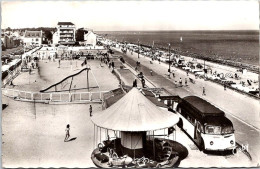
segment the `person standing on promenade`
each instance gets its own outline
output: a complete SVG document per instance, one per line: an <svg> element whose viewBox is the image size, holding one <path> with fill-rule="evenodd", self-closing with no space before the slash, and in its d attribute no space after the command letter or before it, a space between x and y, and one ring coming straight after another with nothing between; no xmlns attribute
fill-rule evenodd
<svg viewBox="0 0 260 169"><path fill-rule="evenodd" d="M187 86L187 78L185 78L185 86Z"/></svg>
<svg viewBox="0 0 260 169"><path fill-rule="evenodd" d="M153 76L153 71L151 69L150 72L151 76Z"/></svg>
<svg viewBox="0 0 260 169"><path fill-rule="evenodd" d="M189 71L187 70L186 74L187 72L187 76L189 76Z"/></svg>
<svg viewBox="0 0 260 169"><path fill-rule="evenodd" d="M90 117L92 117L92 105L90 105L89 109Z"/></svg>
<svg viewBox="0 0 260 169"><path fill-rule="evenodd" d="M203 90L202 95L206 95L205 91L205 87L203 87Z"/></svg>
<svg viewBox="0 0 260 169"><path fill-rule="evenodd" d="M226 84L224 82L224 90L226 90Z"/></svg>
<svg viewBox="0 0 260 169"><path fill-rule="evenodd" d="M160 65L160 57L158 60L158 61Z"/></svg>
<svg viewBox="0 0 260 169"><path fill-rule="evenodd" d="M66 132L66 133L65 137L64 142L68 141L69 136L70 138L70 132L69 134L70 129L70 125L68 123L65 130Z"/></svg>
<svg viewBox="0 0 260 169"><path fill-rule="evenodd" d="M133 82L133 87L137 87L137 81L135 77L135 80Z"/></svg>

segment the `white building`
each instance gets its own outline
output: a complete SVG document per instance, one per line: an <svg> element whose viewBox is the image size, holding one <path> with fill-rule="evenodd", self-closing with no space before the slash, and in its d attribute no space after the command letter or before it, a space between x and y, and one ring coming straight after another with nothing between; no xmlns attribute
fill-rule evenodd
<svg viewBox="0 0 260 169"><path fill-rule="evenodd" d="M75 44L76 39L75 36L76 32L76 28L74 24L70 22L58 22L57 29L57 33L56 31L53 35L53 44Z"/></svg>
<svg viewBox="0 0 260 169"><path fill-rule="evenodd" d="M93 31L88 31L88 33L86 34L84 34L84 42L86 46L96 46L97 40L97 36L94 32L93 34Z"/></svg>
<svg viewBox="0 0 260 169"><path fill-rule="evenodd" d="M24 35L23 40L27 47L28 46L33 45L40 46L42 43L42 31L26 31Z"/></svg>

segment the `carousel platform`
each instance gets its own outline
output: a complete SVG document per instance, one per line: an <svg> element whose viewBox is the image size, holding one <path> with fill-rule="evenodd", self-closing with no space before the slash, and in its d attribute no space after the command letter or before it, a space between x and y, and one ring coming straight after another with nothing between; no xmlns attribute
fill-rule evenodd
<svg viewBox="0 0 260 169"><path fill-rule="evenodd" d="M184 146L177 142L172 140L155 138L154 140L146 140L146 144L144 149L133 152L133 150L125 149L121 144L120 138L115 139L110 141L106 140L99 144L97 148L92 152L91 158L93 162L97 167L104 168L116 168L123 167L132 168L169 168L178 167L181 160L185 159L188 155L188 150Z"/></svg>

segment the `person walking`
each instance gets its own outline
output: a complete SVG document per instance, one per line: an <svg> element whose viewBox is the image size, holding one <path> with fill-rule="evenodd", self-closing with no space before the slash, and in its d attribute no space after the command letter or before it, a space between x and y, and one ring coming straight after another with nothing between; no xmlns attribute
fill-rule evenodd
<svg viewBox="0 0 260 169"><path fill-rule="evenodd" d="M151 69L150 72L151 76L153 76L153 71Z"/></svg>
<svg viewBox="0 0 260 169"><path fill-rule="evenodd" d="M143 77L141 81L142 83L142 87L145 88L145 79Z"/></svg>
<svg viewBox="0 0 260 169"><path fill-rule="evenodd" d="M205 91L205 87L203 87L203 91L202 95L206 95Z"/></svg>
<svg viewBox="0 0 260 169"><path fill-rule="evenodd" d="M181 77L179 81L180 87L182 87L182 79Z"/></svg>
<svg viewBox="0 0 260 169"><path fill-rule="evenodd" d="M92 117L92 105L90 105L89 109L90 117Z"/></svg>
<svg viewBox="0 0 260 169"><path fill-rule="evenodd" d="M185 78L185 86L187 86L187 78Z"/></svg>
<svg viewBox="0 0 260 169"><path fill-rule="evenodd" d="M175 78L175 73L173 71L172 74L173 78Z"/></svg>
<svg viewBox="0 0 260 169"><path fill-rule="evenodd" d="M224 82L224 90L226 90L226 84Z"/></svg>
<svg viewBox="0 0 260 169"><path fill-rule="evenodd" d="M65 137L64 142L68 141L68 140L70 136L70 131L69 133L70 129L70 125L68 123L65 130L66 132L66 133Z"/></svg>
<svg viewBox="0 0 260 169"><path fill-rule="evenodd" d="M113 60L111 64L112 68L113 70L115 66L114 61Z"/></svg>

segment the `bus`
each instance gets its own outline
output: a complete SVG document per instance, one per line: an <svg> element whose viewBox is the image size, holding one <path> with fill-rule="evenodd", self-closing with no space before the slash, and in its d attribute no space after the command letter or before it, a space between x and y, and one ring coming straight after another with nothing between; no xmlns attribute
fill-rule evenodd
<svg viewBox="0 0 260 169"><path fill-rule="evenodd" d="M231 150L232 151L236 148L234 132L233 125L231 121L225 116L225 113L208 102L201 98L196 96L188 96L183 98L181 102L177 104L176 110L179 117L179 121L176 125L179 127L193 140L200 150L205 151L205 150L214 151L227 151Z"/></svg>

